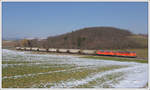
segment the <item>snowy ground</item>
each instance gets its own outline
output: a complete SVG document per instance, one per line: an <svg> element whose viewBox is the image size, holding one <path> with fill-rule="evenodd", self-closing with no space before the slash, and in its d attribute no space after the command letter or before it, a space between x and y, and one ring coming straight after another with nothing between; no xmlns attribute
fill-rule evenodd
<svg viewBox="0 0 150 90"><path fill-rule="evenodd" d="M76 56L66 55L61 55L39 54L32 54L28 52L23 52L4 49L3 48L2 63L2 86L3 88L14 87L19 87L24 88L28 87L35 88L33 87L50 88L138 88L143 87L147 84L148 80L148 64L137 63L131 62L121 62L117 61L88 59L80 58Z"/></svg>

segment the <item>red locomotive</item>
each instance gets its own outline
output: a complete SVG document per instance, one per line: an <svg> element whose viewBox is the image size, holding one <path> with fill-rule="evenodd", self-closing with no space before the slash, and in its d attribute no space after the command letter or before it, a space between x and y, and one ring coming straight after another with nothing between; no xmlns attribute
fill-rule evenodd
<svg viewBox="0 0 150 90"><path fill-rule="evenodd" d="M123 51L115 51L101 50L97 50L96 53L98 55L102 55L113 56L117 56L130 57L136 57L136 53L135 52Z"/></svg>

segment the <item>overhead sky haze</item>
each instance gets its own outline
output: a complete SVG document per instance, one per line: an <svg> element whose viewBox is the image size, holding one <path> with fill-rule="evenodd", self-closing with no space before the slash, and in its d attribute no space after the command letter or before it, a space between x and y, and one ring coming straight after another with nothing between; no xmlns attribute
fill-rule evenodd
<svg viewBox="0 0 150 90"><path fill-rule="evenodd" d="M2 37L6 39L9 38L41 38L62 34L86 27L105 26L114 27L123 29L127 29L136 34L142 33L143 34L147 34L148 30L148 4L145 2L119 2L121 3L113 2L110 3L106 2L107 3L101 2L49 2L19 2L21 3L13 2L3 2L2 5Z"/></svg>

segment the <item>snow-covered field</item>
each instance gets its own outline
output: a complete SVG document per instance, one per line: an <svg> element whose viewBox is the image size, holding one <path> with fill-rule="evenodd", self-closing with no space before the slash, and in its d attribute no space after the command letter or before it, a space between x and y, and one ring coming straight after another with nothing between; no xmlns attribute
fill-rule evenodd
<svg viewBox="0 0 150 90"><path fill-rule="evenodd" d="M10 88L15 87L20 88L24 88L28 87L32 88L36 87L47 88L138 88L143 87L147 84L148 80L148 64L139 63L131 62L121 62L117 61L88 59L82 58L77 57L79 56L66 55L36 54L32 54L29 52L24 52L12 50L3 49L2 53L2 87L5 88Z"/></svg>

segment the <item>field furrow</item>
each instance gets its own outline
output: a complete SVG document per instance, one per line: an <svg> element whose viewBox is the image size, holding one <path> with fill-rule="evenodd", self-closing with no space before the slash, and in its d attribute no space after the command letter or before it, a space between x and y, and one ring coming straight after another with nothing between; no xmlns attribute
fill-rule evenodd
<svg viewBox="0 0 150 90"><path fill-rule="evenodd" d="M3 49L2 64L2 87L5 88L38 88L90 88L109 88L124 87L124 88L128 87L132 88L141 87L145 86L148 81L148 65L146 64L131 62L127 62L111 61L103 60L89 59L81 58L77 56L67 55L43 54L35 54L28 52L24 52L12 50Z"/></svg>

